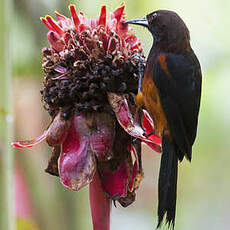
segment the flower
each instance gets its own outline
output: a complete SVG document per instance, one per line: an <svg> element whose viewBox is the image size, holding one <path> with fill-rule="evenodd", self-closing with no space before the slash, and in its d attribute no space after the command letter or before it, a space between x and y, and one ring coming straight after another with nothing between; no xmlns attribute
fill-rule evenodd
<svg viewBox="0 0 230 230"><path fill-rule="evenodd" d="M71 19L56 12L57 22L49 16L40 19L48 29L47 37L51 47L42 49L43 61L42 66L45 74L44 81L44 87L41 91L44 106L51 116L51 123L41 136L33 140L16 142L12 143L13 147L20 148L32 147L44 140L53 148L52 155L45 171L60 178L62 184L67 188L73 190L78 190L90 183L90 200L94 229L107 230L109 225L110 200L117 201L125 207L131 204L135 199L135 193L143 177L141 158L141 140L147 144L156 151L161 152L161 139L154 134L153 123L147 112L136 107L135 100L135 95L138 89L138 82L140 73L140 65L144 65L144 55L139 39L134 35L131 29L125 22L124 5L122 4L119 8L112 12L106 18L106 6L102 6L99 17L95 19L87 19L83 12L77 13L74 5L70 5Z"/></svg>

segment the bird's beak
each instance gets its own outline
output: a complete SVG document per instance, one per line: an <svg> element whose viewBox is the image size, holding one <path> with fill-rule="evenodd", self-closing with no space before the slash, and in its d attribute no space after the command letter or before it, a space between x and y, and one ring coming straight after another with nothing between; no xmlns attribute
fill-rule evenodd
<svg viewBox="0 0 230 230"><path fill-rule="evenodd" d="M146 18L144 17L145 18L140 18L129 20L128 20L124 23L131 24L140 25L148 28L148 22Z"/></svg>

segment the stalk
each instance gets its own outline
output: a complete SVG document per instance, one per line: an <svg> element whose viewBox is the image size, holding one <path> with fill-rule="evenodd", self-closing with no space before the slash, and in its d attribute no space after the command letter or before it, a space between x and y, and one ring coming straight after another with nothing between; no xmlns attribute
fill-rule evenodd
<svg viewBox="0 0 230 230"><path fill-rule="evenodd" d="M96 173L92 182L91 182L89 187L90 199L91 212L93 225L93 229L96 230L110 230L110 216L111 202L107 197L101 186L101 181L100 181L98 173Z"/></svg>
<svg viewBox="0 0 230 230"><path fill-rule="evenodd" d="M1 68L0 97L1 97L0 102L1 115L0 116L1 138L1 170L2 182L4 186L2 187L3 197L3 210L1 216L2 229L9 230L16 230L15 218L14 197L14 182L13 151L10 145L12 139L13 133L13 127L12 122L13 120L11 102L11 91L12 93L11 84L11 71L12 67L11 56L11 37L12 13L12 0L4 0L0 2L1 6L1 10L0 14L1 20L1 28L3 32L1 37L2 41L0 41L1 45L1 57L0 64L1 62L0 70Z"/></svg>

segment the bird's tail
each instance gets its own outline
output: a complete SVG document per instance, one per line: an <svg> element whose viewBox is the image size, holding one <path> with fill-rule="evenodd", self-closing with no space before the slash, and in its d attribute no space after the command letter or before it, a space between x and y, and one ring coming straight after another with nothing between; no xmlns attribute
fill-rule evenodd
<svg viewBox="0 0 230 230"><path fill-rule="evenodd" d="M162 141L162 154L161 161L159 178L158 187L158 222L157 229L161 224L165 215L166 215L166 222L168 226L174 228L175 222L176 201L177 191L177 182L178 162L178 158L179 150L177 146L169 136L165 135L164 134Z"/></svg>

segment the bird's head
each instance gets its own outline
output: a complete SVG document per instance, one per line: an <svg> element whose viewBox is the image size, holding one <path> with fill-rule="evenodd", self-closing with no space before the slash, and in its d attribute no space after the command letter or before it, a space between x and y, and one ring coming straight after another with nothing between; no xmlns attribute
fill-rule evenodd
<svg viewBox="0 0 230 230"><path fill-rule="evenodd" d="M146 27L152 33L154 40L154 45L159 46L162 50L170 52L170 51L177 52L182 52L190 48L190 38L189 31L183 20L179 16L178 14L172 11L164 10L159 10L153 12L149 14L143 18L134 19L126 21L126 23L140 25Z"/></svg>

